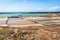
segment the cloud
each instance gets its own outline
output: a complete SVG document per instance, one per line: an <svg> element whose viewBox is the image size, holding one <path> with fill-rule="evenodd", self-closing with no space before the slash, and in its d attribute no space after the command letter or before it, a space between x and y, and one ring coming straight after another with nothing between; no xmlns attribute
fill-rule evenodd
<svg viewBox="0 0 60 40"><path fill-rule="evenodd" d="M55 10L60 9L60 6L56 6L49 8L49 10Z"/></svg>

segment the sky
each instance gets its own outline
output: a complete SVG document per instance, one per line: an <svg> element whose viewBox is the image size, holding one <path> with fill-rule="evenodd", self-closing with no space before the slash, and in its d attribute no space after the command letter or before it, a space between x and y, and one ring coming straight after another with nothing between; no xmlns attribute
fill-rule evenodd
<svg viewBox="0 0 60 40"><path fill-rule="evenodd" d="M60 0L0 0L0 12L59 12L60 10Z"/></svg>

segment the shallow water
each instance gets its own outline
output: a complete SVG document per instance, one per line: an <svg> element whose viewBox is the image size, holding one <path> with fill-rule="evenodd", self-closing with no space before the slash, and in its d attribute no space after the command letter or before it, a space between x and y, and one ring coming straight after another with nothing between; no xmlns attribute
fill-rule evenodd
<svg viewBox="0 0 60 40"><path fill-rule="evenodd" d="M46 16L48 14L40 14L34 13L36 14L32 13L34 14L30 13L32 14L28 13L0 13L0 16L9 16L7 17L12 16L22 16L20 15L25 16Z"/></svg>

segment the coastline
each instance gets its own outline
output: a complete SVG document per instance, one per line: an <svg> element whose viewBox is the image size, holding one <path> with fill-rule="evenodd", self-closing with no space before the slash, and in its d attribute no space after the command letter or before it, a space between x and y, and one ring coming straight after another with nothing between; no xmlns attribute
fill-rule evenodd
<svg viewBox="0 0 60 40"><path fill-rule="evenodd" d="M17 39L21 40L20 39L25 39L30 40L35 39L36 40L36 39L40 40L44 39L49 40L60 39L60 38L57 37L60 37L60 30L59 32L60 28L60 16L59 16L55 14L50 14L52 15L44 16L36 16L30 17L32 16L26 17L0 17L0 38L3 39L7 40L5 39L10 40L16 40L14 39L19 40ZM22 37L23 38L21 38L21 37Z"/></svg>

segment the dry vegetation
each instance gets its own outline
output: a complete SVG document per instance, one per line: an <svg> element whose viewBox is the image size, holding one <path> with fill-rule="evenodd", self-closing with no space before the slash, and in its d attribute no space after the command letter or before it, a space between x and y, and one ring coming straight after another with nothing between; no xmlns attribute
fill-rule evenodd
<svg viewBox="0 0 60 40"><path fill-rule="evenodd" d="M58 26L53 25L55 26L51 26L47 27L49 26L41 27L40 26L34 27L22 28L4 28L0 27L0 40L60 40L60 31L59 33L60 27Z"/></svg>

